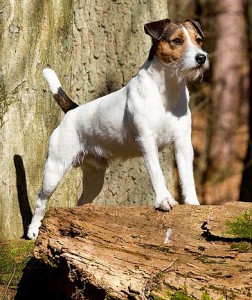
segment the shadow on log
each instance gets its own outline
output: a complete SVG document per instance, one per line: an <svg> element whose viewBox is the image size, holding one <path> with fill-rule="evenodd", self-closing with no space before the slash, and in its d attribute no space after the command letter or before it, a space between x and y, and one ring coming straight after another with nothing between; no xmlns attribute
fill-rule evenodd
<svg viewBox="0 0 252 300"><path fill-rule="evenodd" d="M189 299L251 299L252 257L251 238L235 236L228 229L227 222L234 220L245 212L251 212L252 205L248 203L235 202L226 204L222 206L177 206L169 213L159 212L150 207L120 207L89 205L70 209L60 208L51 209L46 215L37 240L35 250L35 257L55 266L67 276L71 286L71 291L64 291L69 295L69 299L87 299L91 300L112 299L179 299L179 293L187 294Z"/></svg>

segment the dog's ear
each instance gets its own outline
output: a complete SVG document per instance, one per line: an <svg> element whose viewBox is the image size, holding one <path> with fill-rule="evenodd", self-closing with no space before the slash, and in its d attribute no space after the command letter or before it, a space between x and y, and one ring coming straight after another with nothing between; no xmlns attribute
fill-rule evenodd
<svg viewBox="0 0 252 300"><path fill-rule="evenodd" d="M203 31L202 31L200 23L194 20L190 20L188 19L184 21L186 22L190 22L196 30L200 36L204 39L205 37Z"/></svg>
<svg viewBox="0 0 252 300"><path fill-rule="evenodd" d="M162 20L153 22L145 24L144 27L144 29L145 33L149 35L153 38L157 40L160 40L164 31L165 28L167 24L171 22L170 19L164 19Z"/></svg>

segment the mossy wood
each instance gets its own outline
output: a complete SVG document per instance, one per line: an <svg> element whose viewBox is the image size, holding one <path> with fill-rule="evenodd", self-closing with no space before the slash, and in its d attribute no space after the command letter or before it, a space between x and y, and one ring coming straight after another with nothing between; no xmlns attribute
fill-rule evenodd
<svg viewBox="0 0 252 300"><path fill-rule="evenodd" d="M251 299L252 250L251 239L240 237L229 233L230 227L227 222L235 223L238 217L251 210L252 205L247 203L228 203L222 206L177 206L169 213L158 212L151 207L107 207L95 205L87 205L83 207L70 209L58 208L52 209L46 216L36 243L35 252L36 257L52 264L63 270L67 264L69 281L75 286L75 292L72 299L182 299L233 299L246 300Z"/></svg>

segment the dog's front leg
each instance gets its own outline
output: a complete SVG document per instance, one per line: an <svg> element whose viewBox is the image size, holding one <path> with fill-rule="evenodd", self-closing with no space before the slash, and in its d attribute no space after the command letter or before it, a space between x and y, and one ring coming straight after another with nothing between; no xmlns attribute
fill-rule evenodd
<svg viewBox="0 0 252 300"><path fill-rule="evenodd" d="M184 198L184 204L198 205L200 204L197 197L196 192L194 179L193 172L193 155L194 157L193 149L190 136L181 140L175 140L176 158L179 174L182 191Z"/></svg>
<svg viewBox="0 0 252 300"><path fill-rule="evenodd" d="M150 176L151 181L155 194L156 198L155 203L155 208L165 211L169 211L172 207L178 204L173 198L169 191L167 190L162 170L160 166L157 146L154 137L150 136L148 137L144 137L138 138L143 152L143 156Z"/></svg>

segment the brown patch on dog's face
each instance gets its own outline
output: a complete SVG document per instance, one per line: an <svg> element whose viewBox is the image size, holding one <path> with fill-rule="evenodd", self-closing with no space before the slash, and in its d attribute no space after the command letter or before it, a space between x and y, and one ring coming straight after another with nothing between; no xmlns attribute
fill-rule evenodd
<svg viewBox="0 0 252 300"><path fill-rule="evenodd" d="M183 24L183 25L187 30L189 35L192 42L200 48L202 47L204 36L199 27L198 31L192 21L185 21Z"/></svg>
<svg viewBox="0 0 252 300"><path fill-rule="evenodd" d="M157 49L157 55L160 59L162 61L166 63L170 63L179 59L180 59L185 51L186 45L186 39L184 35L183 29L181 25L173 24L173 23L169 25L168 25L164 32L164 33L161 39L158 44Z"/></svg>
<svg viewBox="0 0 252 300"><path fill-rule="evenodd" d="M183 25L187 29L191 42L197 46L197 47L201 48L203 39L199 34L190 21L187 21L182 24L177 24L171 23L167 25L161 38L160 41L153 41L156 42L156 46L157 50L156 53L160 60L165 63L169 63L173 62L182 58L186 50L189 43L188 37L183 30Z"/></svg>

